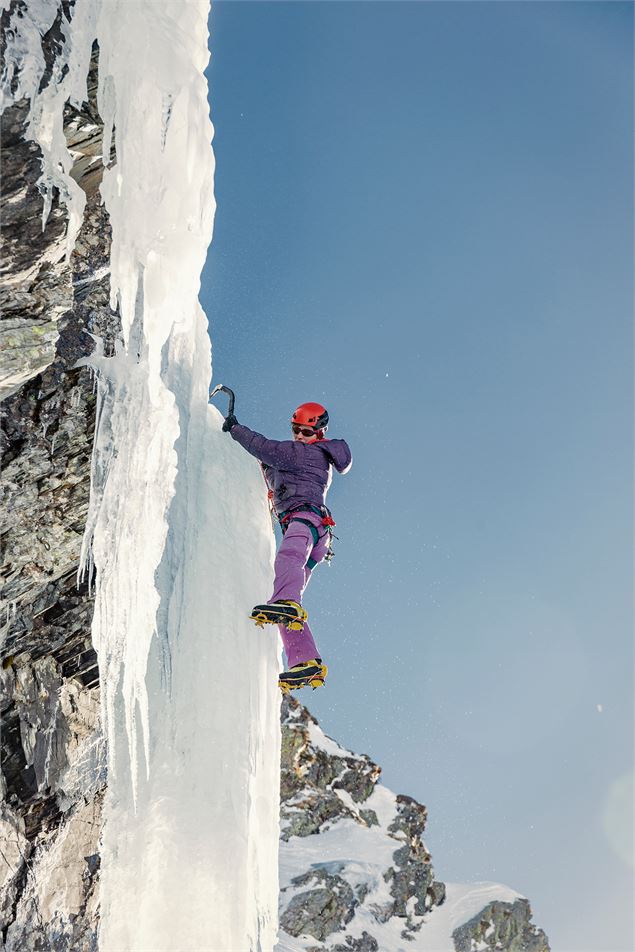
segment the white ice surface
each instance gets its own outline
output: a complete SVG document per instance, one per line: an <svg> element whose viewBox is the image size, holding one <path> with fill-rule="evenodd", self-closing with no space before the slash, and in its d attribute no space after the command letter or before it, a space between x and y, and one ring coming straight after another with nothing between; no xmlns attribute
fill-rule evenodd
<svg viewBox="0 0 635 952"><path fill-rule="evenodd" d="M109 777L101 852L101 949L105 952L179 950L271 950L276 937L279 762L278 637L255 631L247 618L250 607L270 594L273 540L258 466L220 430L220 415L206 404L211 368L206 322L198 303L200 274L211 238L214 212L212 133L204 72L208 61L207 0L75 0L58 21L61 41L49 82L40 89L46 66L41 43L62 9L58 0L30 0L12 12L0 86L0 109L19 99L29 102L28 135L42 150L42 219L47 217L54 188L69 211L66 250L70 254L82 219L85 195L69 175L72 162L63 133L63 106L82 103L94 39L100 45L99 105L106 130L106 157L114 135L117 162L105 170L102 192L112 223L111 294L122 320L124 339L115 356L106 358L100 345L93 360L99 396L91 497L83 559L96 573L93 636L99 657Z"/></svg>

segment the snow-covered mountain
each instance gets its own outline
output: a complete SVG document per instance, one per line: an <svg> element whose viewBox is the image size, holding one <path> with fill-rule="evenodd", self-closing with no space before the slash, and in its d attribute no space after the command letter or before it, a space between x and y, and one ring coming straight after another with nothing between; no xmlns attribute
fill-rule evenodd
<svg viewBox="0 0 635 952"><path fill-rule="evenodd" d="M325 735L309 711L294 699L284 700L282 710L281 819L280 867L280 935L277 952L447 952L472 952L477 949L513 952L547 952L549 946L544 932L533 925L528 900L505 886L493 883L453 884L437 881L423 838L427 817L427 809L408 796L396 795L379 783L381 768L367 757L349 752Z"/></svg>
<svg viewBox="0 0 635 952"><path fill-rule="evenodd" d="M258 468L220 430L220 415L207 405L211 348L196 295L213 221L211 129L203 73L207 59L207 3L196 0L4 0L2 16L3 411L2 686L2 803L0 807L0 908L3 947L9 950L164 950L226 952L285 950L509 949L542 952L547 940L529 924L527 903L502 886L455 887L436 881L422 838L426 808L382 788L375 763L339 748L297 702L284 703L280 732L276 638L255 637L245 612L269 588L273 542Z"/></svg>

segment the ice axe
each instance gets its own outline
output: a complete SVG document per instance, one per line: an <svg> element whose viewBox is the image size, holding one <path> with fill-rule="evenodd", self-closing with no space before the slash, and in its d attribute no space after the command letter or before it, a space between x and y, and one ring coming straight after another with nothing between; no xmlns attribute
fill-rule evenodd
<svg viewBox="0 0 635 952"><path fill-rule="evenodd" d="M235 395L232 389L220 384L210 391L209 400L210 400L218 393L222 391L228 395L229 399L228 411L227 416L231 416L234 412Z"/></svg>

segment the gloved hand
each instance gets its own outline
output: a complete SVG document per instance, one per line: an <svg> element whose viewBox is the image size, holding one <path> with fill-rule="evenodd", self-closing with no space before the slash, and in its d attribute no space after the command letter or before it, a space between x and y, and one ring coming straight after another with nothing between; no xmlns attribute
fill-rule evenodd
<svg viewBox="0 0 635 952"><path fill-rule="evenodd" d="M234 414L229 414L225 419L222 428L222 432L230 432L233 426L238 423L237 419Z"/></svg>

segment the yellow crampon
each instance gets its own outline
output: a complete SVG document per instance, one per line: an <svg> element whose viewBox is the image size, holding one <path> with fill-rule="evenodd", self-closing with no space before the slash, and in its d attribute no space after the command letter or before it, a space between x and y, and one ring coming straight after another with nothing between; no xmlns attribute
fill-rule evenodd
<svg viewBox="0 0 635 952"><path fill-rule="evenodd" d="M297 620L290 621L287 627L290 631L302 631L305 622L309 616L308 611L296 602L289 602L289 605L293 605L298 611L298 615Z"/></svg>
<svg viewBox="0 0 635 952"><path fill-rule="evenodd" d="M297 611L297 617L288 619L281 614L276 617L271 616L276 614L274 609L269 609L268 605L256 606L249 617L255 622L257 626L262 627L266 624L284 624L289 630L296 631L301 631L308 617L307 611L298 603L294 601L289 600L282 602Z"/></svg>
<svg viewBox="0 0 635 952"><path fill-rule="evenodd" d="M274 623L272 619L267 617L264 613L258 613L256 614L252 613L249 617L254 621L257 627L263 628L265 624L270 623Z"/></svg>
<svg viewBox="0 0 635 952"><path fill-rule="evenodd" d="M310 687L315 689L324 685L325 679L328 673L328 669L326 665L321 663L317 666L314 661L308 661L295 666L288 672L284 672L288 675L296 674L300 675L294 680L285 680L279 679L279 686L282 693L287 694L293 690L297 690L303 687ZM316 667L320 669L313 674L305 678L302 677L302 670Z"/></svg>

